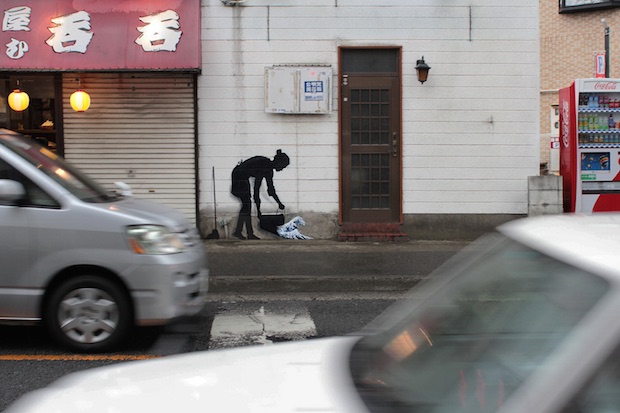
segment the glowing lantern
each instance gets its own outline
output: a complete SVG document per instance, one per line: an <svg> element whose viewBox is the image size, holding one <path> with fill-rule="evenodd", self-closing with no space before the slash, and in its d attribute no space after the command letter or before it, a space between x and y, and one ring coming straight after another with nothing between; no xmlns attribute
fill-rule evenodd
<svg viewBox="0 0 620 413"><path fill-rule="evenodd" d="M8 97L8 103L11 109L18 112L25 110L28 106L30 101L29 96L26 92L24 92L17 88L10 93Z"/></svg>
<svg viewBox="0 0 620 413"><path fill-rule="evenodd" d="M78 112L84 112L89 108L91 100L89 94L82 90L78 89L71 95L70 100L71 107Z"/></svg>

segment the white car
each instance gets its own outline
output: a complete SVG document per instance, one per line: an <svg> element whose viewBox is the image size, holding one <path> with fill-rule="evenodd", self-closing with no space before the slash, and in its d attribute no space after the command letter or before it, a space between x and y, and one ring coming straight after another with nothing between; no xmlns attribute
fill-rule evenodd
<svg viewBox="0 0 620 413"><path fill-rule="evenodd" d="M25 395L6 412L167 412L171 411L266 412L419 412L605 413L620 411L620 249L620 215L563 215L526 219L510 222L442 266L428 281L413 290L410 298L395 305L358 335L265 346L193 353L152 360L119 364L69 375L47 388Z"/></svg>

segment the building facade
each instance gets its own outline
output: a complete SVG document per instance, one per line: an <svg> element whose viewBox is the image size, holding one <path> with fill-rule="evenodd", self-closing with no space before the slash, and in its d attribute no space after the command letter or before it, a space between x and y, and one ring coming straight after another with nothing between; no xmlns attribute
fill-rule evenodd
<svg viewBox="0 0 620 413"><path fill-rule="evenodd" d="M568 86L576 79L596 77L597 55L605 54L605 27L609 26L609 54L610 72L607 77L620 78L620 45L617 31L620 26L620 5L617 1L607 0L592 1L576 0L545 1L540 0L540 88L540 148L541 170L545 173L559 174L559 119L557 110L559 101L558 90Z"/></svg>
<svg viewBox="0 0 620 413"><path fill-rule="evenodd" d="M394 223L411 237L442 238L487 230L500 221L528 213L527 177L539 174L539 71L538 4L532 0L513 2L509 5L500 0L391 2L362 0L273 1L265 0L202 0L202 73L198 80L200 210L203 233L228 222L228 234L233 232L241 202L230 194L232 170L237 164L254 156L273 157L279 148L290 157L290 166L274 174L274 185L287 217L300 216L306 221L305 234L319 238L331 238L349 227L356 231L390 231ZM262 186L262 213L275 213L279 207ZM427 82L418 82L415 69L420 59L431 67ZM331 71L331 76L321 78L320 72ZM303 110L304 103L315 109Z"/></svg>
<svg viewBox="0 0 620 413"><path fill-rule="evenodd" d="M139 2L96 2L65 0L35 1L7 0L2 3L2 29L0 33L0 88L2 95L0 102L0 127L11 129L31 137L66 158L112 190L119 180L131 186L134 195L169 204L181 210L194 221L197 217L196 80L201 68L200 53L200 3L196 0ZM85 110L72 109L70 98L76 90L83 90L90 95L90 106ZM11 107L7 98L16 89L28 94L29 104L18 110Z"/></svg>
<svg viewBox="0 0 620 413"><path fill-rule="evenodd" d="M266 177L257 193L263 215L276 214L283 205L286 221L300 215L306 222L301 232L315 238L381 237L442 238L474 236L528 211L528 177L539 175L540 155L539 5L533 0L523 0L507 5L502 0L412 0L393 3L382 0L316 0L308 4L294 0L159 0L146 2L51 0L8 0L3 3L0 64L2 95L0 126L22 132L59 153L111 189L120 181L129 184L135 194L177 207L198 223L204 235L215 231L232 238L242 205L250 203L250 220L258 238L276 236L260 229L253 192L254 176ZM7 95L20 87L30 94L29 108L17 111L8 106ZM75 90L88 91L92 102L86 112L72 109L69 99ZM273 171L269 163L279 152L289 157L287 166ZM231 194L233 169L249 159L240 169L236 195ZM430 66L427 80L419 79L416 67Z"/></svg>

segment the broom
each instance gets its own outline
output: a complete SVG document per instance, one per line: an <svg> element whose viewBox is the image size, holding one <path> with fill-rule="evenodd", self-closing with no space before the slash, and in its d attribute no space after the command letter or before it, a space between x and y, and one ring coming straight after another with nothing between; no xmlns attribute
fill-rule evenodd
<svg viewBox="0 0 620 413"><path fill-rule="evenodd" d="M208 235L207 235L206 239L219 239L219 233L217 229L217 213L216 200L215 179L215 169L213 165L212 170L213 191L214 207L214 228L212 232Z"/></svg>

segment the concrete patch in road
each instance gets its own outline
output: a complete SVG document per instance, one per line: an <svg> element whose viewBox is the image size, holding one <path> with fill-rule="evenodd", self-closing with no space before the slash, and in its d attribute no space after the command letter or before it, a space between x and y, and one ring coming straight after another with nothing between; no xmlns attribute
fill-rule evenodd
<svg viewBox="0 0 620 413"><path fill-rule="evenodd" d="M317 335L316 327L306 308L294 306L284 309L280 308L272 309L263 305L253 311L242 310L238 311L232 311L232 314L220 314L216 316L212 324L209 349L233 347L261 344L271 344L278 341L285 341L302 340Z"/></svg>

